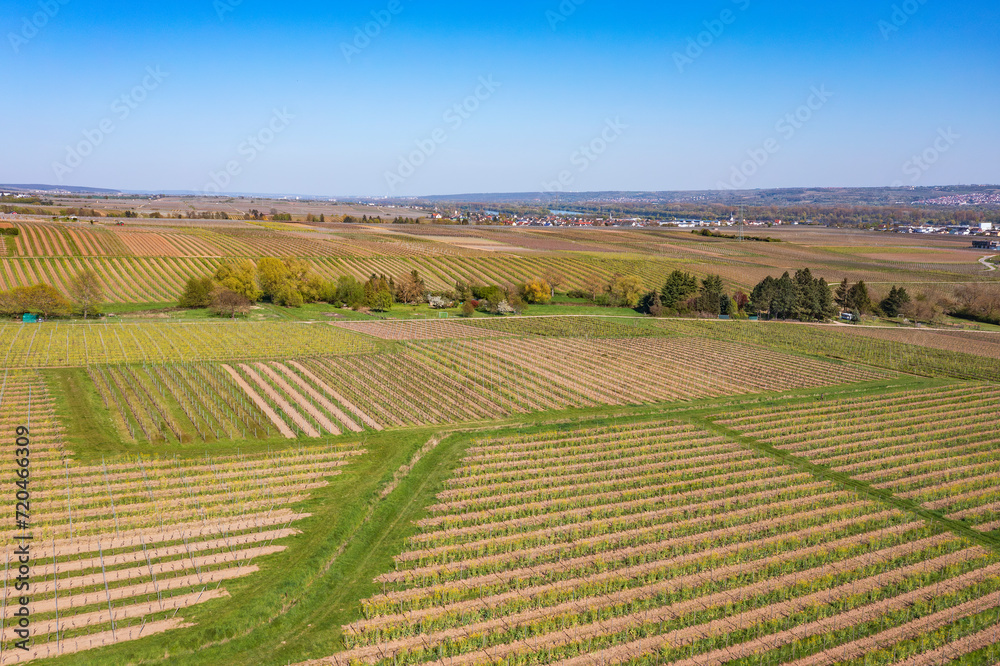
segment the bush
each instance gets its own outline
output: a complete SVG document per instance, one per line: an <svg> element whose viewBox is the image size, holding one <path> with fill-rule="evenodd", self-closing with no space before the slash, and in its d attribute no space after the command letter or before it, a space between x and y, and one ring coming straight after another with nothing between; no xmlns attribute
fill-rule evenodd
<svg viewBox="0 0 1000 666"><path fill-rule="evenodd" d="M273 297L273 302L277 305L290 308L301 308L304 304L304 299L302 293L290 283L284 283Z"/></svg>
<svg viewBox="0 0 1000 666"><path fill-rule="evenodd" d="M7 292L0 292L0 313L9 316L13 315L36 314L46 318L53 317L65 317L71 315L72 305L56 288L46 284L39 284L29 287L17 287Z"/></svg>
<svg viewBox="0 0 1000 666"><path fill-rule="evenodd" d="M249 313L252 303L245 295L222 286L217 286L213 291L212 295L211 308L216 315L229 317L235 319L237 315L244 316Z"/></svg>
<svg viewBox="0 0 1000 666"><path fill-rule="evenodd" d="M193 278L189 279L181 296L178 303L179 307L192 309L209 307L212 302L212 293L214 288L214 284L211 278L206 277L204 278Z"/></svg>
<svg viewBox="0 0 1000 666"><path fill-rule="evenodd" d="M520 295L523 300L530 304L545 304L550 302L552 297L552 289L546 281L541 279L534 279L521 286L520 291Z"/></svg>

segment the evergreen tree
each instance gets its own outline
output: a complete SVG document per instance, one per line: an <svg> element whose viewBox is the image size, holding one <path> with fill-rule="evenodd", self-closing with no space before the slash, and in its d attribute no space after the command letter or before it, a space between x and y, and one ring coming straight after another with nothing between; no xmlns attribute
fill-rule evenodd
<svg viewBox="0 0 1000 666"><path fill-rule="evenodd" d="M772 309L772 304L775 295L777 282L773 277L769 276L755 286L750 296L750 305L754 311L761 313L766 312L770 314Z"/></svg>
<svg viewBox="0 0 1000 666"><path fill-rule="evenodd" d="M795 283L788 272L785 272L781 278L775 282L773 298L771 302L771 315L776 318L786 319L794 316L798 297L798 291Z"/></svg>
<svg viewBox="0 0 1000 666"><path fill-rule="evenodd" d="M698 301L698 308L702 312L716 316L721 314L724 285L721 277L717 275L709 275L702 281L700 293Z"/></svg>
<svg viewBox="0 0 1000 666"><path fill-rule="evenodd" d="M663 307L670 310L681 310L686 299L697 291L698 287L697 279L691 274L677 270L668 275L668 279L661 291L661 299Z"/></svg>
<svg viewBox="0 0 1000 666"><path fill-rule="evenodd" d="M848 308L848 303L847 299L850 288L850 285L847 278L845 277L836 290L836 294L835 301L837 305L844 309Z"/></svg>
<svg viewBox="0 0 1000 666"><path fill-rule="evenodd" d="M851 287L847 294L846 303L846 307L853 311L855 310L863 314L870 314L874 312L875 308L864 281L860 281L852 287Z"/></svg>
<svg viewBox="0 0 1000 666"><path fill-rule="evenodd" d="M889 294L880 304L880 308L887 317L895 317L899 316L901 308L911 300L904 287L893 286Z"/></svg>

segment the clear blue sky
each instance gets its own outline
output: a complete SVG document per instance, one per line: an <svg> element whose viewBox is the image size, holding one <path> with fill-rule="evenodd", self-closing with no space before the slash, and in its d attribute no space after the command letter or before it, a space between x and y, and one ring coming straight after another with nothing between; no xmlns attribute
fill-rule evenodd
<svg viewBox="0 0 1000 666"><path fill-rule="evenodd" d="M1000 182L1000 75L1000 9L994 0L896 1L860 0L820 3L732 0L680 3L536 0L495 3L370 0L351 2L188 0L143 3L84 0L0 0L3 34L0 56L4 85L1 182L37 182L133 189L203 190L215 180L223 191L366 195L564 190L652 190L826 186L921 185ZM370 44L354 38L374 17L380 13L385 27L370 25Z"/></svg>

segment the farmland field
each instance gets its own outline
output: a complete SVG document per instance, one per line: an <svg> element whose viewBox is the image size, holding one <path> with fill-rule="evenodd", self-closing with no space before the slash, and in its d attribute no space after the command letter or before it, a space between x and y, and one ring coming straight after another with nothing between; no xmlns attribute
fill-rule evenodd
<svg viewBox="0 0 1000 666"><path fill-rule="evenodd" d="M0 493L9 503L3 558L5 588L0 600L0 663L405 666L777 665L1000 664L1000 365L1000 332L647 317L570 297L508 317L399 305L386 314L318 303L294 311L266 302L239 321L152 307L174 301L187 278L206 275L225 260L298 256L324 277L420 274L429 289L511 284L548 275L564 294L618 274L658 287L675 267L742 286L804 266L833 283L845 278L910 285L990 282L977 254L950 239L922 240L827 230L772 230L782 243L734 243L672 230L569 230L277 225L163 219L116 227L19 221L0 264L5 287L45 281L62 289L78 267L91 266L113 290L114 318L0 323L0 422L8 469ZM20 648L22 598L28 598L30 645ZM32 537L26 575L18 548L26 532ZM19 426L30 432L30 453L17 438Z"/></svg>
<svg viewBox="0 0 1000 666"><path fill-rule="evenodd" d="M458 281L485 284L514 284L545 275L559 275L562 289L586 289L594 280L605 281L615 273L640 277L648 289L661 285L670 271L678 268L703 276L712 272L747 290L765 277L807 266L832 283L845 277L877 285L900 284L923 285L968 283L995 280L977 260L983 255L969 248L967 239L916 239L848 231L775 229L768 231L785 242L741 244L669 230L563 230L474 228L391 228L350 225L320 228L286 224L287 231L236 221L195 226L185 220L138 220L124 227L65 222L19 222L19 235L12 239L12 251L0 259L0 290L46 282L64 291L75 273L88 268L97 272L113 303L160 303L176 300L188 279L212 274L223 261L271 256L300 258L325 279L350 276L365 280L372 274L401 276L418 269L431 289L449 289Z"/></svg>

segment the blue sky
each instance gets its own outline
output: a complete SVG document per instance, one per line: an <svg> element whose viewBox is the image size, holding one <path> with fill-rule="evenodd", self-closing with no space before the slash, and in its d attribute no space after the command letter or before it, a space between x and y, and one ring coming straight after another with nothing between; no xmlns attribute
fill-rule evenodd
<svg viewBox="0 0 1000 666"><path fill-rule="evenodd" d="M1000 182L999 76L1000 7L986 0L807 3L730 0L688 3L608 2L604 0L544 0L480 4L410 0L364 0L348 3L181 0L148 3L71 0L0 1L3 35L0 60L5 85L0 182L35 182L134 189L257 192L368 196L554 190L655 190L827 186L926 185Z"/></svg>

